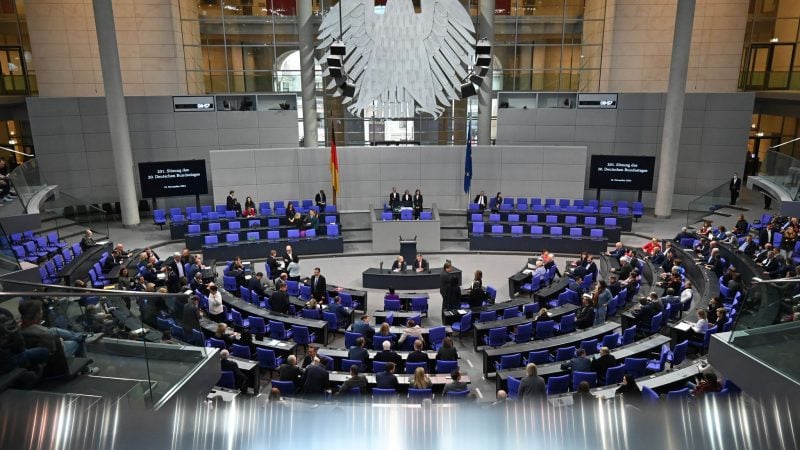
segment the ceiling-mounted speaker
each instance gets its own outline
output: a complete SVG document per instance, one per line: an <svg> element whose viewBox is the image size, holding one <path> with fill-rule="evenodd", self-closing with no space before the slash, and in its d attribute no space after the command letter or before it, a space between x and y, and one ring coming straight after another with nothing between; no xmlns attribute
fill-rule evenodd
<svg viewBox="0 0 800 450"><path fill-rule="evenodd" d="M468 81L461 85L460 92L461 90L461 97L462 99L470 97L476 95L477 92L475 87L472 82Z"/></svg>
<svg viewBox="0 0 800 450"><path fill-rule="evenodd" d="M476 66L484 67L488 67L491 63L491 55L489 54L479 54L478 56L477 54Z"/></svg>
<svg viewBox="0 0 800 450"><path fill-rule="evenodd" d="M485 77L488 71L488 67L486 66L475 66L473 69L479 76L484 77Z"/></svg>
<svg viewBox="0 0 800 450"><path fill-rule="evenodd" d="M337 79L342 78L343 74L342 69L341 67L334 67L332 66L328 68L328 69L330 76Z"/></svg>
<svg viewBox="0 0 800 450"><path fill-rule="evenodd" d="M480 39L482 40L479 40L476 46L476 54L481 55L490 55L491 53L491 46L488 41L489 40L484 39Z"/></svg>
<svg viewBox="0 0 800 450"><path fill-rule="evenodd" d="M352 98L355 94L355 86L349 82L345 81L340 85L340 89L342 92L343 96Z"/></svg>
<svg viewBox="0 0 800 450"><path fill-rule="evenodd" d="M336 67L341 68L342 66L342 57L337 55L329 55L326 60L328 67L331 68Z"/></svg>
<svg viewBox="0 0 800 450"><path fill-rule="evenodd" d="M330 46L330 53L331 55L342 56L346 55L346 46L339 40L335 40Z"/></svg>
<svg viewBox="0 0 800 450"><path fill-rule="evenodd" d="M473 73L469 76L469 80L476 86L480 87L483 81L482 77Z"/></svg>

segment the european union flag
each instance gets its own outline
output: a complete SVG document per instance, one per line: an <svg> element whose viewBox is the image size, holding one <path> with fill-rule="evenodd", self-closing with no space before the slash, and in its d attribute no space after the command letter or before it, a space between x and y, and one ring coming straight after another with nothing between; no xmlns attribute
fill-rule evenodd
<svg viewBox="0 0 800 450"><path fill-rule="evenodd" d="M468 133L466 145L465 167L464 178L464 192L468 194L470 191L472 175L472 158L471 135L471 125L468 121Z"/></svg>

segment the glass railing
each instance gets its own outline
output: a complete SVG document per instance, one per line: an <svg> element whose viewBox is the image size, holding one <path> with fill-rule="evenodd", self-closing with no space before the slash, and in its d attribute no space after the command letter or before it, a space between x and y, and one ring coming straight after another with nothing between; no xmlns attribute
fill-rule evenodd
<svg viewBox="0 0 800 450"><path fill-rule="evenodd" d="M61 239L81 233L86 229L90 229L102 239L110 238L109 222L115 218L115 209L111 204L91 203L91 199L79 199L59 189L53 198L44 203L42 209L48 213L53 214L56 231Z"/></svg>
<svg viewBox="0 0 800 450"><path fill-rule="evenodd" d="M686 226L689 227L703 219L707 215L712 214L729 203L730 199L729 184L726 182L703 194L690 201L687 207L686 216Z"/></svg>
<svg viewBox="0 0 800 450"><path fill-rule="evenodd" d="M8 176L20 201L21 201L25 210L27 210L29 204L37 192L48 185L47 184L39 169L38 159L32 158L16 167Z"/></svg>
<svg viewBox="0 0 800 450"><path fill-rule="evenodd" d="M795 380L800 382L800 367L796 363L795 353L800 340L800 279L781 279L756 282L751 286L745 299L740 307L729 338L730 344Z"/></svg>
<svg viewBox="0 0 800 450"><path fill-rule="evenodd" d="M63 286L50 286L4 281L3 288L6 292L0 292L0 307L12 308L3 304L11 301L15 310L20 299L42 301L44 311L42 319L45 326L58 329L67 350L82 336L89 336L83 344L79 344L75 355L57 354L48 361L44 376L55 377L63 376L82 362L81 357L90 358L99 378L92 379L98 391L134 405L156 409L170 399L195 373L197 369L211 354L203 345L204 339L190 339L204 332L198 323L193 327L180 323L179 306L189 301L189 295L71 288Z"/></svg>
<svg viewBox="0 0 800 450"><path fill-rule="evenodd" d="M0 271L14 271L20 269L20 262L18 259L12 248L12 242L9 234L7 234L4 227L0 223Z"/></svg>
<svg viewBox="0 0 800 450"><path fill-rule="evenodd" d="M793 200L797 200L800 187L800 160L776 151L768 151L765 159L760 167L759 176L763 177L783 188Z"/></svg>

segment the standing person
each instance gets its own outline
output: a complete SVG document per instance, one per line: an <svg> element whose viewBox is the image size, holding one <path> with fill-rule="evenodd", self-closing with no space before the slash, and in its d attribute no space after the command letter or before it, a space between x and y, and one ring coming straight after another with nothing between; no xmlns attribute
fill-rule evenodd
<svg viewBox="0 0 800 450"><path fill-rule="evenodd" d="M423 197L421 193L420 189L416 189L412 202L414 218L419 221L420 215L423 209Z"/></svg>
<svg viewBox="0 0 800 450"><path fill-rule="evenodd" d="M470 308L480 307L485 299L486 295L483 289L482 284L482 270L476 270L474 274L474 279L470 287L470 291L469 300ZM454 307L458 308L459 304Z"/></svg>
<svg viewBox="0 0 800 450"><path fill-rule="evenodd" d="M450 277L450 285L446 290L443 303L447 309L459 309L461 302L461 288L457 277Z"/></svg>
<svg viewBox="0 0 800 450"><path fill-rule="evenodd" d="M288 314L289 310L289 298L287 293L288 287L286 283L281 283L278 291L273 293L269 300L270 300L270 305L272 310L279 313Z"/></svg>
<svg viewBox="0 0 800 450"><path fill-rule="evenodd" d="M299 256L295 255L292 261L288 264L287 269L288 276L290 280L299 282L301 277L301 273L300 260Z"/></svg>
<svg viewBox="0 0 800 450"><path fill-rule="evenodd" d="M400 195L397 191L396 187L392 187L392 189L389 195L389 205L393 210L399 206L400 204Z"/></svg>
<svg viewBox="0 0 800 450"><path fill-rule="evenodd" d="M531 401L537 399L546 399L546 389L544 380L538 375L537 368L534 363L529 363L526 367L526 372L527 376L521 380L518 392L518 399L520 400Z"/></svg>
<svg viewBox="0 0 800 450"><path fill-rule="evenodd" d="M208 286L209 291L208 298L208 306L209 318L214 321L219 323L225 321L222 297L216 285L211 282Z"/></svg>
<svg viewBox="0 0 800 450"><path fill-rule="evenodd" d="M488 204L488 198L483 190L475 198L473 202L478 205L479 208L481 212L485 211L486 208Z"/></svg>
<svg viewBox="0 0 800 450"><path fill-rule="evenodd" d="M599 280L597 284L593 295L593 299L595 306L595 313L594 324L597 325L603 324L606 320L607 308L608 303L611 302L613 297L610 291L608 290L606 282L603 280Z"/></svg>
<svg viewBox="0 0 800 450"><path fill-rule="evenodd" d="M731 201L730 204L735 205L740 193L741 185L741 178L740 180L735 172L732 178L729 183L730 197Z"/></svg>
<svg viewBox="0 0 800 450"><path fill-rule="evenodd" d="M445 298L448 289L450 285L450 279L452 276L451 271L452 273L452 265L448 260L444 265L440 277L440 293L443 299Z"/></svg>
<svg viewBox="0 0 800 450"><path fill-rule="evenodd" d="M314 270L314 275L310 278L309 282L312 292L312 297L319 302L326 303L327 301L327 291L326 278L321 275L321 271L319 267L315 267Z"/></svg>
<svg viewBox="0 0 800 450"><path fill-rule="evenodd" d="M234 195L236 191L232 190L231 190L228 195L226 199L226 210L236 210L236 205L238 202Z"/></svg>
<svg viewBox="0 0 800 450"><path fill-rule="evenodd" d="M407 188L401 198L401 202L400 202L402 207L411 207L412 205L412 197L408 189Z"/></svg>
<svg viewBox="0 0 800 450"><path fill-rule="evenodd" d="M326 205L326 195L324 190L320 190L315 196L315 201L316 205L320 208L320 211L323 211Z"/></svg>
<svg viewBox="0 0 800 450"><path fill-rule="evenodd" d="M494 203L491 208L491 211L495 213L499 211L500 207L502 204L504 199L501 193L502 192L497 192L496 196L494 199Z"/></svg>

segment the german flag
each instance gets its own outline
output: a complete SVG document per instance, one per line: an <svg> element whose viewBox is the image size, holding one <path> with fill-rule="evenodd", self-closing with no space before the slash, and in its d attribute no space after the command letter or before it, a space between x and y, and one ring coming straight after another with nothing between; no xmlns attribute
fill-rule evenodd
<svg viewBox="0 0 800 450"><path fill-rule="evenodd" d="M333 204L336 205L337 194L339 191L339 167L337 151L335 139L335 131L332 120L331 125L331 138L330 161L330 167L332 188L334 196L333 197Z"/></svg>

